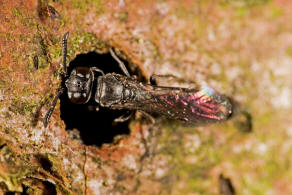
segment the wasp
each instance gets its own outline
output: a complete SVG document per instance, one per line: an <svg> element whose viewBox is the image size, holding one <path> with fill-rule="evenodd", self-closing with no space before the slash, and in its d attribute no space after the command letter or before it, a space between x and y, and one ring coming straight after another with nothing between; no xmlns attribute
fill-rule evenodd
<svg viewBox="0 0 292 195"><path fill-rule="evenodd" d="M76 66L69 74L66 63L67 49L67 41L69 34L67 31L62 38L63 67L65 86L59 88L58 92L51 105L43 121L45 127L46 127L53 112L60 95L66 92L69 100L73 103L78 104L87 104L92 97L94 101L99 106L111 109L125 110L132 111L138 110L146 114L157 114L165 116L170 119L174 119L184 121L188 123L208 123L222 121L228 119L232 112L232 105L227 97L217 92L212 88L206 85L199 88L189 88L162 86L156 85L154 81L158 77L164 75L152 75L150 79L150 84L139 82L136 76L131 76L122 61L117 57L112 49L109 50L112 56L118 63L124 75L115 73L110 73L104 74L102 70L96 67L92 67ZM116 121L122 122L130 118L131 114L119 117Z"/></svg>

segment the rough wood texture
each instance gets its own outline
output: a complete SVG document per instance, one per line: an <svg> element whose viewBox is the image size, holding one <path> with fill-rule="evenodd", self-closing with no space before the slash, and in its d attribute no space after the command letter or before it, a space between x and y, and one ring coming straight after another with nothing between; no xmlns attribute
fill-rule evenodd
<svg viewBox="0 0 292 195"><path fill-rule="evenodd" d="M291 166L292 106L291 102L292 78L291 58L292 54L292 2L287 0L261 1L246 0L224 1L186 0L182 1L172 0L163 1L151 0L146 1L110 0L61 0L57 1L35 0L1 0L0 16L0 193L11 192L34 194L45 193L53 194L219 194L218 176L222 173L231 180L235 189L239 194L291 194ZM45 129L41 121L45 114L61 81L59 76L61 57L61 37L66 31L70 32L68 43L68 61L73 60L77 54L90 52L105 53L111 45L116 49L118 55L129 62L129 66L132 70L139 69L142 76L147 79L152 74L172 74L196 82L206 82L217 90L233 98L244 112L226 123L200 127L186 127L174 121L159 119L152 125L139 115L129 123L130 134L115 137L113 142L100 146L83 144L81 139L65 130L65 125L60 116L59 103L52 116L49 126ZM253 129L252 133L246 134L239 131L249 131L252 124ZM97 128L98 133L108 129ZM254 123L244 122L251 119Z"/></svg>

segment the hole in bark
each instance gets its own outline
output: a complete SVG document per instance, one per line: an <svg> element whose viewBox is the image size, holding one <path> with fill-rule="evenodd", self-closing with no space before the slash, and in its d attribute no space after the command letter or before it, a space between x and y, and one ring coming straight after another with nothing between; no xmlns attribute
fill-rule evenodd
<svg viewBox="0 0 292 195"><path fill-rule="evenodd" d="M47 181L43 181L44 189L43 193L41 194L46 195L55 195L57 194L56 187L51 183Z"/></svg>
<svg viewBox="0 0 292 195"><path fill-rule="evenodd" d="M53 165L51 161L46 157L41 155L38 155L37 157L40 164L43 169L48 172L50 173L54 172L52 170Z"/></svg>
<svg viewBox="0 0 292 195"><path fill-rule="evenodd" d="M15 192L5 192L4 195L15 195Z"/></svg>
<svg viewBox="0 0 292 195"><path fill-rule="evenodd" d="M84 104L75 104L70 102L66 92L60 98L61 105L60 106L61 113L61 117L64 121L66 125L66 130L70 131L71 137L76 138L80 137L83 143L87 145L95 145L100 146L104 143L111 143L116 135L129 134L129 130L128 125L129 121L121 123L113 123L114 119L124 114L126 112L123 110L112 110L107 108L99 107L99 111L95 110L96 103L94 100L94 95L96 86L96 82L94 82L92 96L88 103ZM69 74L72 70L72 69L78 66L92 67L96 67L102 70L105 74L114 72L116 73L123 74L118 64L109 53L105 54L100 54L93 52L89 52L89 53L77 55L75 59L71 61L68 68ZM123 61L129 71L127 62ZM141 75L139 71L137 75Z"/></svg>
<svg viewBox="0 0 292 195"><path fill-rule="evenodd" d="M23 192L22 191L21 195L29 195L27 191L28 191L29 188L26 186L22 184Z"/></svg>

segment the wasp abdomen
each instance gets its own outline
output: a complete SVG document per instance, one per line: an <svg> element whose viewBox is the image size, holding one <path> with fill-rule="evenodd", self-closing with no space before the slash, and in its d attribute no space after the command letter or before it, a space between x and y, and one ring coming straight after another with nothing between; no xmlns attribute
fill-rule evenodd
<svg viewBox="0 0 292 195"><path fill-rule="evenodd" d="M112 105L111 108L115 109L119 109L142 110L149 113L155 113L163 115L168 118L181 120L189 122L213 122L225 120L229 117L232 111L232 106L228 98L220 94L213 89L207 86L204 86L200 89L177 88L154 86L146 84L142 84L137 81L134 81L123 76L120 76L119 80L123 83L123 86L127 86L127 97L131 94L135 94L134 98L125 98L122 101Z"/></svg>

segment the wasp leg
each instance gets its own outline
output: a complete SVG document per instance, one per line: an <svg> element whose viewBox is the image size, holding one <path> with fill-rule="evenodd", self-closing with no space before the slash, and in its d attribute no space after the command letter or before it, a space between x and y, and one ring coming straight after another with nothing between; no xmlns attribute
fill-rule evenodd
<svg viewBox="0 0 292 195"><path fill-rule="evenodd" d="M55 108L57 101L59 98L64 92L64 88L60 88L58 91L58 92L53 101L50 107L43 120L44 127L46 128L49 122L49 120Z"/></svg>
<svg viewBox="0 0 292 195"><path fill-rule="evenodd" d="M146 118L153 124L155 123L155 119L149 114L148 113L141 110L137 110Z"/></svg>
<svg viewBox="0 0 292 195"><path fill-rule="evenodd" d="M165 75L158 75L154 74L150 76L150 84L153 85L157 85L157 78L164 78L167 76Z"/></svg>
<svg viewBox="0 0 292 195"><path fill-rule="evenodd" d="M198 84L192 81L188 81L184 79L180 78L170 74L164 75L160 75L154 74L150 76L150 84L156 86L169 86L169 85L177 87L190 88L198 88L199 86Z"/></svg>
<svg viewBox="0 0 292 195"><path fill-rule="evenodd" d="M150 83L153 85L157 85L157 82L160 82L156 79L161 79L169 81L181 83L182 82L187 82L183 79L170 74L164 75L163 75L154 74L150 76Z"/></svg>
<svg viewBox="0 0 292 195"><path fill-rule="evenodd" d="M117 57L112 48L109 49L110 53L114 59L118 62L119 66L123 72L126 76L130 77L130 75L126 67L122 61Z"/></svg>
<svg viewBox="0 0 292 195"><path fill-rule="evenodd" d="M92 70L94 72L98 72L102 74L104 76L105 75L103 71L100 69L96 67L91 67L90 70Z"/></svg>
<svg viewBox="0 0 292 195"><path fill-rule="evenodd" d="M132 116L134 112L132 111L127 111L126 113L122 115L115 119L114 118L114 122L124 122L130 119Z"/></svg>

